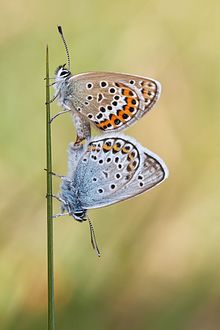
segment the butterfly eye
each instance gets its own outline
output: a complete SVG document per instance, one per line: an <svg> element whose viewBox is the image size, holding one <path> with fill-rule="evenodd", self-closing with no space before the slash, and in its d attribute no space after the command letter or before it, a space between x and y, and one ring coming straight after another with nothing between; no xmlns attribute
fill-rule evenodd
<svg viewBox="0 0 220 330"><path fill-rule="evenodd" d="M82 219L84 217L85 213L85 211L76 211L78 212L74 212L73 215L76 219Z"/></svg>
<svg viewBox="0 0 220 330"><path fill-rule="evenodd" d="M67 70L62 70L59 75L59 76L63 76L62 77L70 75L70 72Z"/></svg>

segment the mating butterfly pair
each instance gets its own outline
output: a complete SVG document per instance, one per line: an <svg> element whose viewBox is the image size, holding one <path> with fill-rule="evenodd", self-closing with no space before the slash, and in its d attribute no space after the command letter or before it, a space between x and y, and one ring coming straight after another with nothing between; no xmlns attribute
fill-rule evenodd
<svg viewBox="0 0 220 330"><path fill-rule="evenodd" d="M164 162L155 154L142 146L130 137L117 133L133 124L151 109L160 96L161 87L159 82L152 79L125 74L100 72L95 72L80 74L73 76L69 70L70 66L70 58L61 27L58 27L66 49L68 60L68 69L63 65L57 68L54 85L56 91L54 99L57 99L64 110L54 116L52 120L62 113L71 112L75 123L77 134L76 143L69 146L69 172L66 177L62 176L61 192L58 198L62 205L62 212L54 217L70 214L78 221L89 220L92 245L100 256L96 242L93 227L86 213L87 209L102 207L116 203L138 195L161 183L168 175L168 170ZM91 138L90 122L107 135ZM84 139L88 140L84 145L81 143Z"/></svg>

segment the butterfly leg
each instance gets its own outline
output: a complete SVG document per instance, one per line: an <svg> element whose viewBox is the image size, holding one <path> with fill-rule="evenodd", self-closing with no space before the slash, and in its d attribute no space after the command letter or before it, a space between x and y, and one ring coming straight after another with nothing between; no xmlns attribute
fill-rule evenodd
<svg viewBox="0 0 220 330"><path fill-rule="evenodd" d="M67 204L63 199L58 196L53 194L49 195L47 193L46 197L47 197L51 196L52 198L57 199L57 200L65 205L67 205Z"/></svg>
<svg viewBox="0 0 220 330"><path fill-rule="evenodd" d="M54 119L60 115L68 112L72 112L71 111L70 109L67 109L63 110L59 112L51 118L49 123L51 124Z"/></svg>
<svg viewBox="0 0 220 330"><path fill-rule="evenodd" d="M50 172L48 173L59 178L64 181L68 181L71 182L71 179L66 176L63 176L58 174L54 172ZM47 171L46 167L44 170Z"/></svg>
<svg viewBox="0 0 220 330"><path fill-rule="evenodd" d="M48 173L54 176L58 177L62 179L65 177L63 176L62 176L52 171ZM43 169L47 172L49 171L45 168Z"/></svg>
<svg viewBox="0 0 220 330"><path fill-rule="evenodd" d="M80 146L82 141L86 139L86 140L90 139L91 135L91 131L90 124L84 117L77 113L74 113L72 114L73 120L75 124L77 135L75 143L75 146Z"/></svg>
<svg viewBox="0 0 220 330"><path fill-rule="evenodd" d="M58 196L53 194L51 195L49 196L51 196L56 199L64 205L61 208L61 213L53 215L52 218L57 218L61 216L65 216L70 214L69 212L65 212L64 214L65 207L69 208L68 207L68 205L65 200L64 200ZM49 195L45 196L48 197Z"/></svg>
<svg viewBox="0 0 220 330"><path fill-rule="evenodd" d="M46 105L49 104L53 103L56 99L58 97L59 93L58 93L50 100L48 100L50 101L45 103ZM47 86L50 87L50 86L51 85Z"/></svg>
<svg viewBox="0 0 220 330"><path fill-rule="evenodd" d="M61 213L53 215L52 218L55 219L61 216L65 216L70 214L66 212L67 213Z"/></svg>

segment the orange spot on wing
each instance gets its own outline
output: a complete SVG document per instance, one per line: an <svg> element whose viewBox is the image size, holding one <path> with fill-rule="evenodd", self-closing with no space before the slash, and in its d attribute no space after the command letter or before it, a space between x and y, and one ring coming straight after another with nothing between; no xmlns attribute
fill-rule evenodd
<svg viewBox="0 0 220 330"><path fill-rule="evenodd" d="M122 152L125 153L129 153L129 150L125 149L127 148L122 148Z"/></svg>
<svg viewBox="0 0 220 330"><path fill-rule="evenodd" d="M103 130L112 129L113 129L119 126L115 124L115 120L120 120L120 122L124 123L126 122L126 118L123 118L123 115L126 114L130 117L132 118L135 114L137 112L138 106L138 98L136 97L126 96L125 101L126 99L126 105L123 106L123 109L119 110L118 109L117 115L113 114L112 116L111 114L111 119L107 119L95 124L97 127ZM136 104L132 104L132 100L134 100L135 99L137 101ZM129 89L123 89L126 91L129 93ZM133 112L129 109L132 108L135 110ZM111 124L111 125L109 128L108 125Z"/></svg>
<svg viewBox="0 0 220 330"><path fill-rule="evenodd" d="M117 114L117 118L122 122L124 123L125 121L124 117L123 119L123 115L125 112L123 110L119 110Z"/></svg>
<svg viewBox="0 0 220 330"><path fill-rule="evenodd" d="M105 144L104 143L103 148L105 151L108 151L112 149L112 146L109 146Z"/></svg>
<svg viewBox="0 0 220 330"><path fill-rule="evenodd" d="M137 106L135 105L133 105L132 102L133 98L129 97L128 99L127 97L127 104L130 108L130 106L135 107Z"/></svg>
<svg viewBox="0 0 220 330"><path fill-rule="evenodd" d="M121 150L121 147L119 147L115 144L114 146L113 144L113 150L117 152Z"/></svg>
<svg viewBox="0 0 220 330"><path fill-rule="evenodd" d="M130 104L129 104L127 105L126 105L124 109L124 113L125 113L131 117L133 117L135 115L136 111L131 112L133 111L130 111ZM136 110L138 109L136 107L132 105L132 109L133 108Z"/></svg>
<svg viewBox="0 0 220 330"><path fill-rule="evenodd" d="M123 87L122 92L123 95L128 97L129 95L130 97L130 90L128 88L124 88Z"/></svg>
<svg viewBox="0 0 220 330"><path fill-rule="evenodd" d="M116 117L118 116L114 115L110 118L112 119L106 120L105 120L95 125L97 126L97 127L101 129L106 130L108 126L108 124L111 124L114 128L118 126L114 123L115 118L116 119L118 118Z"/></svg>

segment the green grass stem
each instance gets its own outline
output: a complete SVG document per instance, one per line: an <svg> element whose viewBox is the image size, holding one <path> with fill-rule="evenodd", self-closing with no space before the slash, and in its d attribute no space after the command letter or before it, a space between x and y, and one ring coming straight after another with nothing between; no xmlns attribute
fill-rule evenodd
<svg viewBox="0 0 220 330"><path fill-rule="evenodd" d="M46 48L46 147L47 177L47 255L48 287L48 330L55 330L55 318L54 295L54 267L53 246L53 211L52 188L52 161L51 140L51 136L50 113L50 101L49 78L49 56L48 45Z"/></svg>

